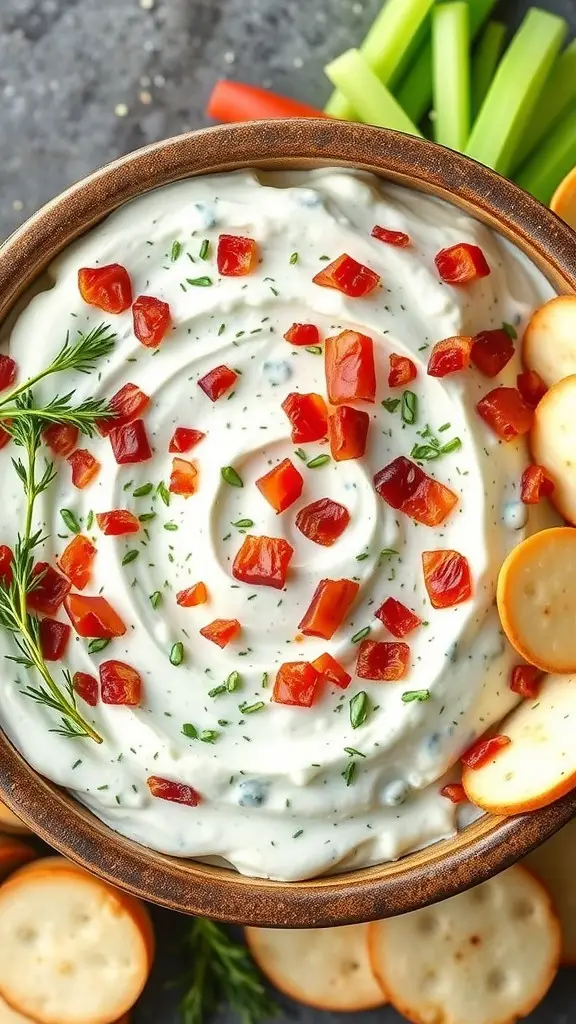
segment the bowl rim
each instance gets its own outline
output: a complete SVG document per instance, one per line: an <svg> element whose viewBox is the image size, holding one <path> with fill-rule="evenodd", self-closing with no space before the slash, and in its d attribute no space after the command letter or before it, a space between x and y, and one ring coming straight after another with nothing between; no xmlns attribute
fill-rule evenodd
<svg viewBox="0 0 576 1024"><path fill-rule="evenodd" d="M576 293L576 234L535 199L488 168L427 140L375 127L326 119L298 119L251 122L205 129L155 143L112 162L64 191L16 230L0 248L0 322L55 255L118 206L145 191L189 176L253 167L270 169L345 166L367 170L389 180L437 195L499 231L526 253L561 293ZM0 797L47 843L94 873L144 899L181 911L237 923L278 927L316 927L361 922L418 909L480 883L525 855L576 815L576 790L544 809L511 818L483 817L456 835L394 862L299 882L276 882L244 876L228 869L156 853L114 832L65 792L32 769L9 740L0 731Z"/></svg>

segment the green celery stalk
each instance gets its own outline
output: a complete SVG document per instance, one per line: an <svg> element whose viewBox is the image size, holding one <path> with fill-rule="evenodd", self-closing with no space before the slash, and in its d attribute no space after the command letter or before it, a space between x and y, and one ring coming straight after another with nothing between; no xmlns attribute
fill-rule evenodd
<svg viewBox="0 0 576 1024"><path fill-rule="evenodd" d="M518 147L514 166L521 165L529 155L576 101L576 39L574 39L558 58L553 67L532 113L529 130L524 135Z"/></svg>
<svg viewBox="0 0 576 1024"><path fill-rule="evenodd" d="M325 71L330 80L343 94L357 112L359 117L363 122L400 131L419 136L420 132L407 116L389 91L369 66L359 51L351 49L337 58L326 67Z"/></svg>
<svg viewBox="0 0 576 1024"><path fill-rule="evenodd" d="M563 42L568 26L564 19L533 7L528 12L502 58L473 128L466 149L468 155L505 175L511 171L516 150L550 70Z"/></svg>
<svg viewBox="0 0 576 1024"><path fill-rule="evenodd" d="M471 85L472 97L471 101L473 118L477 116L489 88L504 49L507 29L505 24L491 19L486 25L472 58L471 75Z"/></svg>
<svg viewBox="0 0 576 1024"><path fill-rule="evenodd" d="M576 109L571 109L556 125L537 150L515 175L515 182L542 202L548 204L556 188L564 177L576 163Z"/></svg>
<svg viewBox="0 0 576 1024"><path fill-rule="evenodd" d="M360 48L362 54L369 66L384 84L388 83L401 66L407 49L416 37L422 23L432 7L434 0L387 0L368 32ZM347 120L354 120L354 108L342 95L337 92L330 97L325 107L325 112L332 116Z"/></svg>
<svg viewBox="0 0 576 1024"><path fill-rule="evenodd" d="M467 3L462 0L439 5L434 11L432 17L433 91L434 119L433 124L435 141L456 150L461 150L465 147L470 129L470 114L469 11Z"/></svg>

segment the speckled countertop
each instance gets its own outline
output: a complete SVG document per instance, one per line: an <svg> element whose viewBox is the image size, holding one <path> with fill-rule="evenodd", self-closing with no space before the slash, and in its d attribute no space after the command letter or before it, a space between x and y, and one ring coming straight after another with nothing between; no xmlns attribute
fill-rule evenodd
<svg viewBox="0 0 576 1024"><path fill-rule="evenodd" d="M203 107L214 80L223 74L270 87L318 105L329 91L321 69L326 60L359 41L382 0L114 0L0 0L0 239L71 182L126 151L204 124ZM162 911L153 911L160 940L157 964L146 992L134 1015L135 1024L178 1024L177 993L166 987L185 967L177 949L187 919ZM576 1019L576 971L563 971L543 1004L530 1018L531 1024L572 1024ZM311 1024L360 1019L351 1015L323 1014L297 1006L280 996L283 1017ZM576 0L540 0L540 5L568 17L576 33ZM393 1024L401 1019L387 1008L360 1015L363 1024ZM529 4L523 0L501 3L502 15L515 24Z"/></svg>

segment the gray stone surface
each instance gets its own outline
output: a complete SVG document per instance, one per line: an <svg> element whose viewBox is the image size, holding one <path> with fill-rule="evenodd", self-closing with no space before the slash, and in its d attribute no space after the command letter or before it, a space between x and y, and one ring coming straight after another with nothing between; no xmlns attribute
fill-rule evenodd
<svg viewBox="0 0 576 1024"><path fill-rule="evenodd" d="M203 107L214 80L223 75L265 85L320 105L329 91L321 69L325 60L358 41L380 4L378 0L47 0L0 0L0 239L46 201L92 169L133 148L204 124ZM177 993L165 986L185 968L177 949L187 919L166 912L154 911L159 937L159 954L153 977L134 1017L136 1024L177 1024ZM567 1024L576 1020L576 973L564 970L541 1007L530 1018L531 1024ZM343 1015L322 1015L279 998L284 1017L315 1024L330 1017L347 1024ZM549 0L540 4L569 17L576 32L576 0ZM392 1024L400 1019L391 1009L363 1014L363 1024ZM515 0L502 5L502 14L515 24L529 3Z"/></svg>

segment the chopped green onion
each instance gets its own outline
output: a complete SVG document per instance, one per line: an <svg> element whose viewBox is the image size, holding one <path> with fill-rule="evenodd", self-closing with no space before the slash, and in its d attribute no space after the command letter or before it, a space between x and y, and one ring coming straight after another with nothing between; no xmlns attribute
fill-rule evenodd
<svg viewBox="0 0 576 1024"><path fill-rule="evenodd" d="M265 708L265 702L259 701L251 705L243 704L239 706L239 709L242 714L250 714L256 712Z"/></svg>
<svg viewBox="0 0 576 1024"><path fill-rule="evenodd" d="M420 690L407 691L402 694L401 698L402 702L406 703L415 702L413 701L422 702L427 701L431 697L429 690L425 689Z"/></svg>
<svg viewBox="0 0 576 1024"><path fill-rule="evenodd" d="M77 517L72 511L66 508L60 509L60 514L67 528L73 533L78 534L81 532L81 526Z"/></svg>
<svg viewBox="0 0 576 1024"><path fill-rule="evenodd" d="M220 684L208 691L208 696L213 698L227 692L227 688L226 684Z"/></svg>
<svg viewBox="0 0 576 1024"><path fill-rule="evenodd" d="M325 465L331 461L331 457L326 454L322 454L313 458L306 463L307 467L312 469L319 468Z"/></svg>
<svg viewBox="0 0 576 1024"><path fill-rule="evenodd" d="M394 413L400 404L401 400L398 398L389 398L382 401L381 404L389 413Z"/></svg>
<svg viewBox="0 0 576 1024"><path fill-rule="evenodd" d="M151 483L146 483L136 488L133 492L133 497L142 497L147 495L151 493L154 485Z"/></svg>
<svg viewBox="0 0 576 1024"><path fill-rule="evenodd" d="M322 347L318 345L311 346L305 346L305 350L311 354L320 355L322 354Z"/></svg>
<svg viewBox="0 0 576 1024"><path fill-rule="evenodd" d="M139 550L135 549L130 549L132 550L127 551L123 558L121 562L122 566L126 566L135 560L139 557Z"/></svg>
<svg viewBox="0 0 576 1024"><path fill-rule="evenodd" d="M558 123L573 107L576 102L576 39L574 39L559 56L552 68L530 118L530 129L524 133L516 151L513 170L524 162L527 158L552 131Z"/></svg>
<svg viewBox="0 0 576 1024"><path fill-rule="evenodd" d="M347 788L353 783L356 771L356 762L349 762L341 773L342 777L345 779Z"/></svg>
<svg viewBox="0 0 576 1024"><path fill-rule="evenodd" d="M355 633L351 638L351 642L354 643L360 642L362 640L371 632L371 626L368 625Z"/></svg>
<svg viewBox="0 0 576 1024"><path fill-rule="evenodd" d="M199 739L203 742L210 743L214 743L219 735L218 730L203 730L199 735Z"/></svg>
<svg viewBox="0 0 576 1024"><path fill-rule="evenodd" d="M576 163L576 109L574 109L559 122L549 136L546 137L538 149L515 176L516 182L543 203L548 204L556 188L560 182Z"/></svg>
<svg viewBox="0 0 576 1024"><path fill-rule="evenodd" d="M210 244L208 239L203 239L199 252L199 258L203 260L207 259L209 255Z"/></svg>
<svg viewBox="0 0 576 1024"><path fill-rule="evenodd" d="M307 461L307 456L305 451L301 448L299 448L295 450L295 455L300 459L303 461Z"/></svg>
<svg viewBox="0 0 576 1024"><path fill-rule="evenodd" d="M409 390L403 392L401 403L401 415L403 422L409 425L414 424L417 418L418 404L418 400L416 394Z"/></svg>
<svg viewBox="0 0 576 1024"><path fill-rule="evenodd" d="M169 532L174 532L178 531L179 528L177 524L172 522L167 522L169 523L164 523L163 526L164 530L168 531Z"/></svg>
<svg viewBox="0 0 576 1024"><path fill-rule="evenodd" d="M110 638L96 638L91 640L89 644L87 649L89 654L99 653L103 650L108 646L110 642Z"/></svg>
<svg viewBox="0 0 576 1024"><path fill-rule="evenodd" d="M139 522L148 522L156 518L156 512L150 512L148 513L144 513L138 516Z"/></svg>
<svg viewBox="0 0 576 1024"><path fill-rule="evenodd" d="M198 739L198 732L196 728L193 724L189 723L184 723L182 727L182 734L191 739Z"/></svg>
<svg viewBox="0 0 576 1024"><path fill-rule="evenodd" d="M472 116L476 117L481 107L489 88L504 49L507 29L505 24L491 19L487 24L478 43L472 59L471 74L471 97Z"/></svg>
<svg viewBox="0 0 576 1024"><path fill-rule="evenodd" d="M290 256L289 261L290 265L294 265L299 262L297 261L299 260L299 256L298 252L293 252Z"/></svg>
<svg viewBox="0 0 576 1024"><path fill-rule="evenodd" d="M254 526L254 520L248 518L244 519L240 519L230 524L237 528L246 529L250 528Z"/></svg>
<svg viewBox="0 0 576 1024"><path fill-rule="evenodd" d="M466 146L470 128L469 32L468 5L462 0L444 3L434 9L432 16L433 86L434 119L433 124L435 141L456 150L461 150Z"/></svg>
<svg viewBox="0 0 576 1024"><path fill-rule="evenodd" d="M159 481L161 482L157 485L156 492L166 506L170 506L170 493L164 481Z"/></svg>
<svg viewBox="0 0 576 1024"><path fill-rule="evenodd" d="M182 245L179 241L175 240L172 245L171 252L170 256L171 262L175 262L181 254L182 250Z"/></svg>
<svg viewBox="0 0 576 1024"><path fill-rule="evenodd" d="M448 454L460 449L462 445L461 439L459 437L455 437L450 441L443 445L440 449L440 454Z"/></svg>
<svg viewBox="0 0 576 1024"><path fill-rule="evenodd" d="M241 478L234 468L230 466L221 467L221 475L225 482L231 486L241 488L244 486Z"/></svg>
<svg viewBox="0 0 576 1024"><path fill-rule="evenodd" d="M87 514L85 526L86 530L90 530L93 524L94 520L94 513L91 509Z"/></svg>
<svg viewBox="0 0 576 1024"><path fill-rule="evenodd" d="M349 708L350 720L353 730L362 725L367 719L370 708L370 704L368 695L365 691L361 691L349 700Z"/></svg>
<svg viewBox="0 0 576 1024"><path fill-rule="evenodd" d="M206 276L202 276L194 279L186 279L187 283L194 286L203 287L207 287L212 286L212 281L210 277Z"/></svg>
<svg viewBox="0 0 576 1024"><path fill-rule="evenodd" d="M156 591L151 594L149 598L152 608L155 610L158 608L162 601L162 595L160 591Z"/></svg>
<svg viewBox="0 0 576 1024"><path fill-rule="evenodd" d="M261 684L262 688L266 688L268 685L268 673L263 671L262 675Z"/></svg>
<svg viewBox="0 0 576 1024"><path fill-rule="evenodd" d="M351 49L326 66L325 70L328 77L344 94L352 105L363 122L400 131L417 136L422 135L389 91L367 64L358 50Z"/></svg>
<svg viewBox="0 0 576 1024"><path fill-rule="evenodd" d="M240 688L241 684L241 680L240 675L238 671L234 670L229 675L226 681L225 685L228 692L232 692Z"/></svg>
<svg viewBox="0 0 576 1024"><path fill-rule="evenodd" d="M169 657L170 662L173 666L177 666L181 665L184 659L184 648L182 642L177 642L172 645Z"/></svg>

